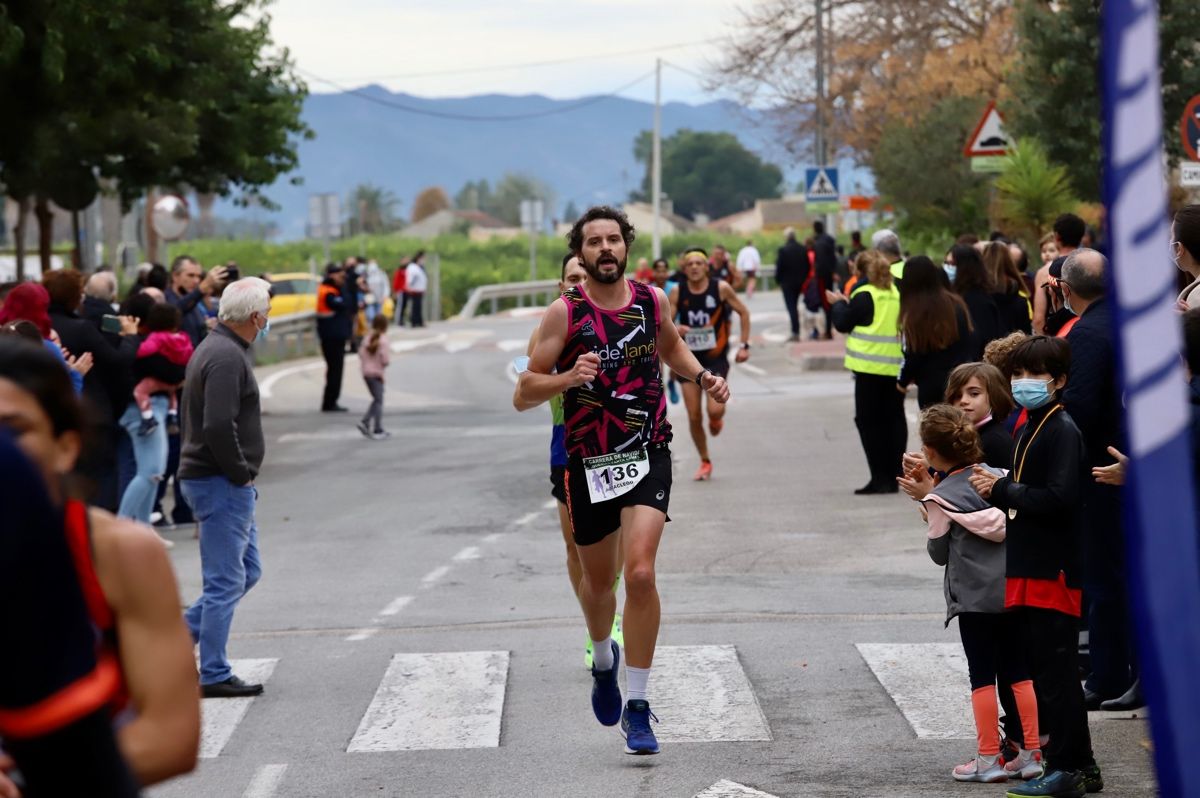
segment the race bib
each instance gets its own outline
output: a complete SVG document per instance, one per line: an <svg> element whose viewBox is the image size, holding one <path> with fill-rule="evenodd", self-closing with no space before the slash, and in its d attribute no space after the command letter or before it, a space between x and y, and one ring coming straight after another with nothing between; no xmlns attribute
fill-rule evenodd
<svg viewBox="0 0 1200 798"><path fill-rule="evenodd" d="M582 459L590 498L593 504L603 502L626 494L642 481L649 471L648 454L644 448L636 451L603 455Z"/></svg>
<svg viewBox="0 0 1200 798"><path fill-rule="evenodd" d="M690 328L684 336L685 343L690 350L695 351L707 351L715 348L717 343L715 328L711 327L704 327Z"/></svg>

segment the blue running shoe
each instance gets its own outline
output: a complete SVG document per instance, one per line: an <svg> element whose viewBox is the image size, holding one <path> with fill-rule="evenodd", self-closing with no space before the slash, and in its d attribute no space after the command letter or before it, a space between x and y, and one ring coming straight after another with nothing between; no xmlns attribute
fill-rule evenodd
<svg viewBox="0 0 1200 798"><path fill-rule="evenodd" d="M670 379L667 385L670 402L673 404L678 404L680 400L679 392L676 381L674 379Z"/></svg>
<svg viewBox="0 0 1200 798"><path fill-rule="evenodd" d="M621 716L621 731L626 740L625 753L633 755L653 755L658 754L660 750L659 745L650 725L651 718L658 723L657 717L651 712L647 700L629 700Z"/></svg>
<svg viewBox="0 0 1200 798"><path fill-rule="evenodd" d="M613 666L610 670L602 671L597 671L593 664L592 671L593 680L592 703L594 713L598 721L604 726L615 726L621 721L622 707L622 699L618 679L618 675L620 660L620 647L613 641L612 645L614 656Z"/></svg>

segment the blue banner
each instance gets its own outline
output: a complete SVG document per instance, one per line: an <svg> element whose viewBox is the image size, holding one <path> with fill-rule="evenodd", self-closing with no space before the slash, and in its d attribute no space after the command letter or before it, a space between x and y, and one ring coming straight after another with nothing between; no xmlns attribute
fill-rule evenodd
<svg viewBox="0 0 1200 798"><path fill-rule="evenodd" d="M1162 104L1159 75L1158 16L1154 0L1106 0L1103 6L1103 46L1102 50L1104 187L1112 278L1111 285L1130 463L1124 497L1130 594L1138 639L1142 685L1151 708L1150 717L1161 794L1168 797L1200 794L1200 775L1191 759L1200 748L1200 563L1190 442L1191 409L1186 394L1186 374L1181 359L1181 320L1175 308L1176 270L1168 256L1170 225L1163 169Z"/></svg>

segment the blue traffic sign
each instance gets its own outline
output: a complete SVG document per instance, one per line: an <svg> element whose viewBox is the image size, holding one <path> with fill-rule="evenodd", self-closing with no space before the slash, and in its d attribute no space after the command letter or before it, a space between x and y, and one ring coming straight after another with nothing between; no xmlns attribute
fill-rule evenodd
<svg viewBox="0 0 1200 798"><path fill-rule="evenodd" d="M831 167L820 167L805 169L805 197L807 202L835 201L839 200L838 179L838 169Z"/></svg>

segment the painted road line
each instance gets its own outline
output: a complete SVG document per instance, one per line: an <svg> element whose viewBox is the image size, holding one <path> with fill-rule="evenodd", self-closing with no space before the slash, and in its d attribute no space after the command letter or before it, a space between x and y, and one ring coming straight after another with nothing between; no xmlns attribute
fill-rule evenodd
<svg viewBox="0 0 1200 798"><path fill-rule="evenodd" d="M202 730L199 758L214 758L220 755L255 698L219 698L205 699L201 701ZM232 660L231 665L236 676L250 683L266 683L272 674L279 659L246 659Z"/></svg>
<svg viewBox="0 0 1200 798"><path fill-rule="evenodd" d="M347 749L349 753L498 747L510 656L508 651L476 651L435 653L401 653L394 656Z"/></svg>
<svg viewBox="0 0 1200 798"><path fill-rule="evenodd" d="M762 333L763 340L772 343L783 343L788 340L789 334L785 332L779 333L769 330Z"/></svg>
<svg viewBox="0 0 1200 798"><path fill-rule="evenodd" d="M758 376L767 376L767 371L755 365L747 363L740 363L742 364L737 364L739 368L749 372Z"/></svg>
<svg viewBox="0 0 1200 798"><path fill-rule="evenodd" d="M497 345L499 349L505 352L511 352L523 350L528 347L528 339L507 339L499 341Z"/></svg>
<svg viewBox="0 0 1200 798"><path fill-rule="evenodd" d="M460 562L479 559L480 555L479 547L475 546L470 546L461 550L453 556L452 560L455 562Z"/></svg>
<svg viewBox="0 0 1200 798"><path fill-rule="evenodd" d="M721 780L694 796L694 798L778 798L778 796L755 789L746 786L729 780Z"/></svg>
<svg viewBox="0 0 1200 798"><path fill-rule="evenodd" d="M306 441L323 441L361 439L363 435L356 429L352 428L344 430L340 429L306 432L299 432L285 433L278 438L279 443Z"/></svg>
<svg viewBox="0 0 1200 798"><path fill-rule="evenodd" d="M449 334L448 338L442 346L447 353L454 354L469 349L480 341L493 335L491 330L457 330Z"/></svg>
<svg viewBox="0 0 1200 798"><path fill-rule="evenodd" d="M311 363L307 363L282 369L263 378L258 384L261 399L269 399L273 397L274 386L283 379L299 373L325 368L325 363L322 361Z"/></svg>
<svg viewBox="0 0 1200 798"><path fill-rule="evenodd" d="M365 627L344 638L346 642L361 642L371 638L381 630L377 627Z"/></svg>
<svg viewBox="0 0 1200 798"><path fill-rule="evenodd" d="M452 569L447 565L443 565L434 569L422 578L422 585L427 587L432 585L444 577Z"/></svg>
<svg viewBox="0 0 1200 798"><path fill-rule="evenodd" d="M515 521L514 524L518 526L526 526L534 522L541 516L541 512L530 512Z"/></svg>
<svg viewBox="0 0 1200 798"><path fill-rule="evenodd" d="M287 764L269 764L261 767L257 770L254 777L241 798L272 798L280 787L287 768Z"/></svg>
<svg viewBox="0 0 1200 798"><path fill-rule="evenodd" d="M653 709L662 722L656 735L664 742L714 742L769 741L773 738L768 725L733 645L718 646L661 646L656 650L652 685Z"/></svg>
<svg viewBox="0 0 1200 798"><path fill-rule="evenodd" d="M446 334L439 334L435 336L423 338L402 340L396 341L391 343L390 348L393 353L402 353L412 351L427 345L441 343L447 340Z"/></svg>
<svg viewBox="0 0 1200 798"><path fill-rule="evenodd" d="M503 537L503 533L490 533L482 539L481 543L488 544L492 544L497 542Z"/></svg>
<svg viewBox="0 0 1200 798"><path fill-rule="evenodd" d="M917 737L923 739L974 739L976 735L970 708L970 687L967 663L961 645L957 643L927 643L923 644L856 644L860 654L914 731Z"/></svg>
<svg viewBox="0 0 1200 798"><path fill-rule="evenodd" d="M380 616L388 617L396 615L400 612L413 600L413 596L400 596L391 602L380 612Z"/></svg>

